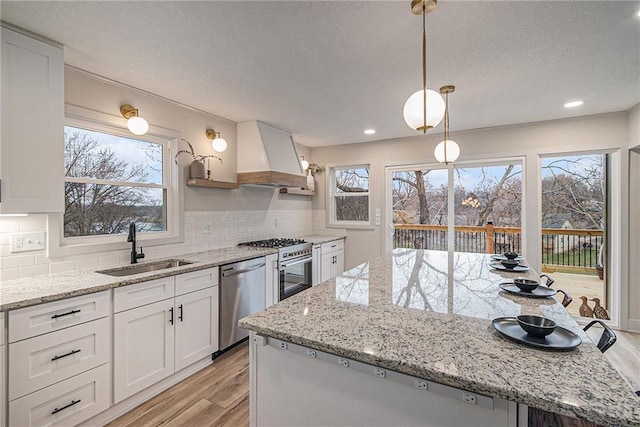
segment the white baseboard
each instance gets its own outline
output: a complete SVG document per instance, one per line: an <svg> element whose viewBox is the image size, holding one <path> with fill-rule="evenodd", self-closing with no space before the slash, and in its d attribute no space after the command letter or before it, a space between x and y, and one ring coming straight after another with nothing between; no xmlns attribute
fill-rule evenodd
<svg viewBox="0 0 640 427"><path fill-rule="evenodd" d="M628 331L639 332L640 332L640 319L628 319Z"/></svg>
<svg viewBox="0 0 640 427"><path fill-rule="evenodd" d="M138 393L122 401L99 414L80 424L80 426L89 427L102 426L116 419L165 390L185 379L208 366L212 363L211 356L208 356L193 364Z"/></svg>

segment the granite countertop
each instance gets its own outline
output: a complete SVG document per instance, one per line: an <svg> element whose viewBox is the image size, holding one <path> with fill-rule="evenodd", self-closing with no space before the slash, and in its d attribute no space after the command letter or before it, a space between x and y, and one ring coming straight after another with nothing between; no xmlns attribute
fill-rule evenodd
<svg viewBox="0 0 640 427"><path fill-rule="evenodd" d="M315 245L320 244L321 244L333 241L345 239L347 237L345 236L340 236L320 235L307 235L309 236L304 236L300 238Z"/></svg>
<svg viewBox="0 0 640 427"><path fill-rule="evenodd" d="M489 255L398 249L376 258L321 284L241 320L240 326L257 333L451 386L606 425L640 425L640 407L637 396L561 304L554 299L537 299L520 297L501 290L497 285L514 277L514 273L502 273L491 268ZM526 346L506 339L492 328L491 319L504 316L516 316L522 314L535 314L550 318L583 338L583 344L570 352L552 352ZM537 278L536 272L530 271L525 276Z"/></svg>
<svg viewBox="0 0 640 427"><path fill-rule="evenodd" d="M185 266L121 277L116 277L94 272L72 272L37 276L0 282L0 311L5 311L91 293L141 282L204 269L276 253L278 249L242 247L231 247L174 257L171 259L180 259L193 263ZM162 260L150 260L149 263L154 263Z"/></svg>

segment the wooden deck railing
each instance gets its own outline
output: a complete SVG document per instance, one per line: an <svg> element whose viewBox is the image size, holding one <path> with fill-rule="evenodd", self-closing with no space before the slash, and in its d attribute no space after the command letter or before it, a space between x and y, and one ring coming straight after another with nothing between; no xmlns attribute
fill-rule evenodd
<svg viewBox="0 0 640 427"><path fill-rule="evenodd" d="M542 228L542 261L544 265L551 265L592 270L598 263L598 250L603 244L604 235L603 230L569 229ZM455 226L455 250L461 252L487 253L522 252L521 227L497 227L490 223L485 226ZM406 224L394 224L394 247L401 247L423 249L447 250L447 225Z"/></svg>

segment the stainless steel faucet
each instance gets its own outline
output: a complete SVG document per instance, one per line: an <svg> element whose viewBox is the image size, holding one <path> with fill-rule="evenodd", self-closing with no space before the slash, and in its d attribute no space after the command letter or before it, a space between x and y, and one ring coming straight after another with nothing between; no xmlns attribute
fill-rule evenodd
<svg viewBox="0 0 640 427"><path fill-rule="evenodd" d="M142 246L140 248L140 253L137 253L136 248L136 230L135 223L132 222L130 225L129 230L127 241L132 243L131 256L131 264L137 263L137 260L145 257L145 254L143 253Z"/></svg>

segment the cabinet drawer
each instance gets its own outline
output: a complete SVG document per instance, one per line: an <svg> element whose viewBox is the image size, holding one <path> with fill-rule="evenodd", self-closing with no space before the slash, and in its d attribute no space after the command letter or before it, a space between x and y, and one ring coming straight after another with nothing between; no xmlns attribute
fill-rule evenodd
<svg viewBox="0 0 640 427"><path fill-rule="evenodd" d="M209 269L202 270L175 276L176 295L180 295L213 286L218 285L218 268L217 267Z"/></svg>
<svg viewBox="0 0 640 427"><path fill-rule="evenodd" d="M344 245L344 240L340 239L342 240L339 240L328 242L322 244L322 253L324 254L343 249Z"/></svg>
<svg viewBox="0 0 640 427"><path fill-rule="evenodd" d="M12 400L108 362L110 345L109 318L104 318L63 330L21 341L9 345L9 361L11 368L9 372L9 400Z"/></svg>
<svg viewBox="0 0 640 427"><path fill-rule="evenodd" d="M58 330L108 316L110 310L109 291L105 291L97 293L90 294L11 311L9 313L9 343Z"/></svg>
<svg viewBox="0 0 640 427"><path fill-rule="evenodd" d="M160 279L143 282L137 284L125 286L114 289L114 312L119 312L133 308L157 302L168 298L172 298L175 294L174 277L168 277Z"/></svg>
<svg viewBox="0 0 640 427"><path fill-rule="evenodd" d="M109 396L110 392L109 363L13 401L9 405L9 426L72 426L80 423L107 409L110 402Z"/></svg>

